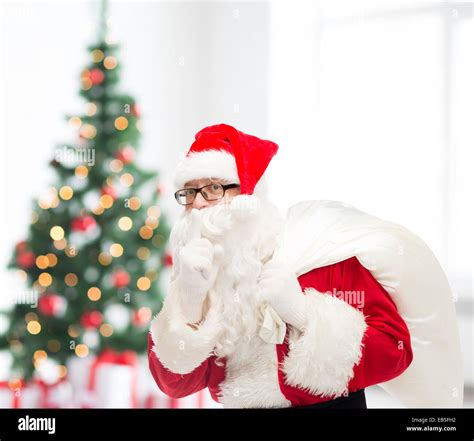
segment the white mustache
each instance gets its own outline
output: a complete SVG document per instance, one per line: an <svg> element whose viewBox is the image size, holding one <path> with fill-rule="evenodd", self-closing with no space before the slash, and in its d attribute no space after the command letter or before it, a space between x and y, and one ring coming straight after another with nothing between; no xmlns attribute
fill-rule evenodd
<svg viewBox="0 0 474 441"><path fill-rule="evenodd" d="M234 227L235 221L231 211L227 205L221 204L201 210L201 234L212 241L220 239Z"/></svg>

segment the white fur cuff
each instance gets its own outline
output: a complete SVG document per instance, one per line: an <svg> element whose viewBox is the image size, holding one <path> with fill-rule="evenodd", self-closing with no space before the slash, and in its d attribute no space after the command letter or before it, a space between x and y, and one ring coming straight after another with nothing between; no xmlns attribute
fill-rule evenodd
<svg viewBox="0 0 474 441"><path fill-rule="evenodd" d="M289 352L282 364L282 369L286 376L286 383L305 390L314 395L329 396L341 396L347 389L348 384L353 375L353 366L359 363L362 352L362 340L367 327L363 313L340 299L319 292L311 288L305 290L305 299L307 303L307 326L303 333L292 327L289 332Z"/></svg>
<svg viewBox="0 0 474 441"><path fill-rule="evenodd" d="M215 315L210 310L203 322L194 329L187 324L179 305L178 291L171 289L159 314L152 320L150 330L154 345L153 350L165 368L177 374L188 374L198 367L212 355L221 327Z"/></svg>

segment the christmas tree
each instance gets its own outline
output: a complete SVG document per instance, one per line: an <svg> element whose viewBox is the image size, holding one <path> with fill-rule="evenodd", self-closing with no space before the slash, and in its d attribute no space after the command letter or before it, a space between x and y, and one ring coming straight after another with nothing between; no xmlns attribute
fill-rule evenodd
<svg viewBox="0 0 474 441"><path fill-rule="evenodd" d="M59 378L67 374L66 362L71 357L84 357L90 354L97 354L108 348L118 351L129 349L141 353L146 351L149 320L161 307L163 297L158 282L163 266L170 263L165 250L170 229L158 205L160 193L156 173L144 170L136 164L135 158L140 136L140 111L135 99L118 91L120 64L117 57L118 45L109 43L106 33L106 3L103 1L98 42L89 47L90 61L80 74L80 94L85 100L85 113L66 117L78 138L68 145L57 146L51 165L55 169L56 183L34 205L27 239L17 244L9 268L16 268L28 288L8 313L10 325L2 339L1 346L10 350L14 358L14 374L28 380L46 361L57 370Z"/></svg>

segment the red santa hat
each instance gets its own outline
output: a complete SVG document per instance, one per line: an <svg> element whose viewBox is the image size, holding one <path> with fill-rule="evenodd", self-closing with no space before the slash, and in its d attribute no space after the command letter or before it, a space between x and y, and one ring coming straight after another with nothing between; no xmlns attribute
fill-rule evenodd
<svg viewBox="0 0 474 441"><path fill-rule="evenodd" d="M255 187L262 177L273 156L277 153L278 145L271 141L265 140L242 132L227 124L217 124L219 125L208 126L196 133L194 141L185 157L181 160L176 169L174 182L177 188L183 188L185 183L191 180L206 178L217 178L240 184L242 194L252 195Z"/></svg>

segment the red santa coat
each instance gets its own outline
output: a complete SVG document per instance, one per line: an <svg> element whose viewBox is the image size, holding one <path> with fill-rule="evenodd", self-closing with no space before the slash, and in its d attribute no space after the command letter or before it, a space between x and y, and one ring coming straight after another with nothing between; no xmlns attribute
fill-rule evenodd
<svg viewBox="0 0 474 441"><path fill-rule="evenodd" d="M273 378L284 398L275 405L274 389L268 391L268 403L262 396L257 407L278 407L306 405L330 400L345 393L354 391L395 378L406 370L413 358L409 331L390 296L374 277L356 258L352 257L343 261L314 269L299 276L298 280L308 303L308 325L304 333L288 325L284 343L274 345L273 355L277 372ZM164 323L170 323L169 319L163 318L163 323L153 323L148 340L148 351L150 371L158 386L166 394L175 398L185 397L207 387L214 400L234 408L234 403L222 398L221 392L227 381L226 362L222 367L215 364L216 357L209 352L210 346L201 353L180 350L176 346L188 340L175 330L174 338L163 344L166 348L156 348L155 344L165 332ZM179 359L186 353L195 361L185 368L180 367ZM260 387L258 374L254 380L256 388ZM249 407L256 407L255 402L249 401ZM203 334L202 341L206 342L208 334ZM238 403L246 407L243 397Z"/></svg>

